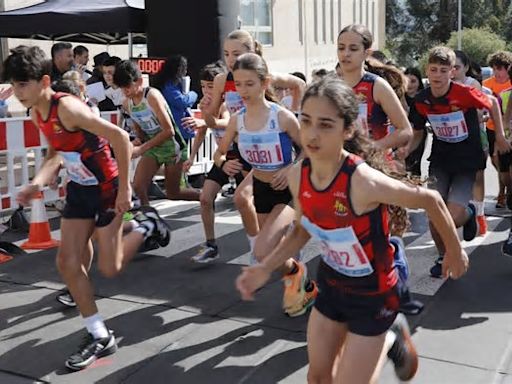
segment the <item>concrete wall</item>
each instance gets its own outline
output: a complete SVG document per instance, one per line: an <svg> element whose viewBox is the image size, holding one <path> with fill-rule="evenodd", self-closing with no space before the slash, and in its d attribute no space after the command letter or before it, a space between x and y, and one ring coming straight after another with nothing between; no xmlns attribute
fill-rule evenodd
<svg viewBox="0 0 512 384"><path fill-rule="evenodd" d="M273 45L264 47L263 54L272 72L285 72L302 71L310 79L312 70L320 68L334 69L337 61L336 50L336 41L339 30L349 24L357 23L367 25L374 36L374 49L382 49L385 44L385 0L274 0L272 9L273 13ZM323 9L325 3L325 28L323 24ZM301 3L303 12L298 11ZM300 27L302 27L302 40L301 42ZM315 24L315 4L317 8ZM300 23L300 13L302 13L302 23ZM324 27L325 29L325 42L324 39Z"/></svg>

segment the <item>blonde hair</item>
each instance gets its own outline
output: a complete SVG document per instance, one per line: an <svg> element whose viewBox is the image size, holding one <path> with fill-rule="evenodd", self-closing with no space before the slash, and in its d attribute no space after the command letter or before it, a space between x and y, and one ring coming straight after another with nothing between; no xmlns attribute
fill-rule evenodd
<svg viewBox="0 0 512 384"><path fill-rule="evenodd" d="M79 88L83 97L85 97L86 89L85 82L82 77L81 73L75 70L71 70L66 72L65 72L62 77L63 80L67 80L71 81L76 84Z"/></svg>
<svg viewBox="0 0 512 384"><path fill-rule="evenodd" d="M229 35L225 38L231 40L236 40L242 44L249 52L253 52L262 57L262 45L256 40L253 37L250 33L244 30L235 30L228 34Z"/></svg>

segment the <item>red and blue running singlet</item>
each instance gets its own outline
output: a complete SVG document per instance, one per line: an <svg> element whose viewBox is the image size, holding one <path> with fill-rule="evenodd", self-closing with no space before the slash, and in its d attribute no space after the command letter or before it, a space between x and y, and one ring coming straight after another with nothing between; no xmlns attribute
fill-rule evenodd
<svg viewBox="0 0 512 384"><path fill-rule="evenodd" d="M72 131L67 130L62 124L58 116L58 108L59 100L63 97L75 97L70 95L62 93L55 93L51 98L49 115L45 121L38 111L36 113L38 126L45 136L48 142L62 157L70 180L81 185L89 186L92 185L100 185L111 181L118 176L118 169L117 164L113 158L107 140L84 130Z"/></svg>
<svg viewBox="0 0 512 384"><path fill-rule="evenodd" d="M232 72L229 72L226 78L224 89L224 101L227 109L231 115L237 112L244 107L243 100L237 91L235 85Z"/></svg>
<svg viewBox="0 0 512 384"><path fill-rule="evenodd" d="M449 172L472 171L485 168L486 157L483 151L481 142L478 109L491 109L492 105L488 97L482 92L474 88L457 83L451 82L447 93L440 97L435 97L429 87L419 92L415 97L409 113L409 119L412 123L414 129L419 130L425 129L425 125L428 119L434 132L431 155L429 159L431 165L440 166Z"/></svg>
<svg viewBox="0 0 512 384"><path fill-rule="evenodd" d="M365 295L376 295L386 292L397 284L398 277L394 267L394 247L389 243L388 210L386 205L381 205L369 212L358 216L353 210L350 197L351 185L351 177L358 166L363 163L362 159L350 153L345 159L338 173L329 186L323 190L317 190L311 183L311 165L309 159L305 159L302 164L299 194L299 200L302 210L301 225L314 237L321 242L322 251L321 256L324 263L337 272L336 286L346 293Z"/></svg>
<svg viewBox="0 0 512 384"><path fill-rule="evenodd" d="M361 79L358 84L353 87L353 90L359 102L359 112L358 119L364 131L368 133L369 137L376 141L387 136L389 132L389 121L387 116L381 106L374 101L374 92L375 80L380 77L372 73L366 72Z"/></svg>

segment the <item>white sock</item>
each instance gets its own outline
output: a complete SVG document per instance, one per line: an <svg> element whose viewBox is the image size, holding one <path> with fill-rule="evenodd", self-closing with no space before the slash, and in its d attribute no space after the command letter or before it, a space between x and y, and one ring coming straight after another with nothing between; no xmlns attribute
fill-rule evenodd
<svg viewBox="0 0 512 384"><path fill-rule="evenodd" d="M474 204L476 208L476 215L479 216L484 216L484 202L482 201L474 201Z"/></svg>
<svg viewBox="0 0 512 384"><path fill-rule="evenodd" d="M89 317L84 317L84 321L88 332L96 339L105 338L109 336L109 333L99 313L97 313Z"/></svg>
<svg viewBox="0 0 512 384"><path fill-rule="evenodd" d="M250 248L250 252L252 253L254 249L254 246L257 236L253 236L247 235L248 240L249 242Z"/></svg>
<svg viewBox="0 0 512 384"><path fill-rule="evenodd" d="M143 222L138 224L138 227L137 227L132 231L141 233L145 239L152 235L155 228L155 224L152 221L148 220L143 221Z"/></svg>

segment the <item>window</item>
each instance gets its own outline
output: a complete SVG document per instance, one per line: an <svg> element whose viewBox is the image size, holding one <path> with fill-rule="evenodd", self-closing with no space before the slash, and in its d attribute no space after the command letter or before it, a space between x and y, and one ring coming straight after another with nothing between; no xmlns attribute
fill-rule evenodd
<svg viewBox="0 0 512 384"><path fill-rule="evenodd" d="M319 40L318 35L318 1L316 0L314 0L313 6L314 8L314 16L313 14L314 20L314 39L315 43L318 43Z"/></svg>
<svg viewBox="0 0 512 384"><path fill-rule="evenodd" d="M356 23L356 0L353 0L353 23Z"/></svg>
<svg viewBox="0 0 512 384"><path fill-rule="evenodd" d="M304 44L303 25L303 0L298 0L298 17L299 37L299 42L302 44Z"/></svg>
<svg viewBox="0 0 512 384"><path fill-rule="evenodd" d="M375 17L375 1L372 0L372 34L376 34Z"/></svg>
<svg viewBox="0 0 512 384"><path fill-rule="evenodd" d="M364 24L368 27L367 28L369 27L369 0L366 0L366 24Z"/></svg>
<svg viewBox="0 0 512 384"><path fill-rule="evenodd" d="M334 4L334 0L331 0L330 3L330 33L331 43L334 43Z"/></svg>
<svg viewBox="0 0 512 384"><path fill-rule="evenodd" d="M326 8L326 0L322 0L322 39L323 43L326 43L327 41L327 29Z"/></svg>
<svg viewBox="0 0 512 384"><path fill-rule="evenodd" d="M264 45L273 45L272 20L272 0L240 0L240 15L242 22L242 28L252 34L254 38Z"/></svg>
<svg viewBox="0 0 512 384"><path fill-rule="evenodd" d="M338 0L338 29L337 33L339 33L341 31L342 27L342 0Z"/></svg>

